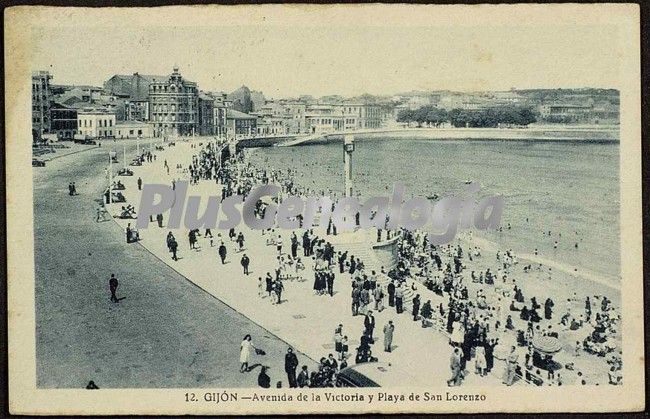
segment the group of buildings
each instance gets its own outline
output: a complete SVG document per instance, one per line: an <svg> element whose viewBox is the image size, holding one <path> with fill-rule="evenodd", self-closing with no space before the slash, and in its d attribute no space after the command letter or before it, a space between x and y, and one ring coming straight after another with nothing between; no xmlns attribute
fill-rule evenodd
<svg viewBox="0 0 650 419"><path fill-rule="evenodd" d="M405 109L415 110L424 106L432 106L449 111L456 109L468 111L474 111L497 107L518 107L529 108L535 113L537 121L543 123L586 124L618 124L620 116L619 111L620 102L618 90L612 89L597 89L591 88L569 89L541 89L519 90L514 88L507 91L481 92L466 93L446 91L433 92L426 94L422 92L411 92L392 98L398 103L397 107L398 111Z"/></svg>
<svg viewBox="0 0 650 419"><path fill-rule="evenodd" d="M147 75L136 73L129 75L114 75L104 82L103 86L57 85L52 83L52 75L44 70L32 73L32 133L35 142L45 139L69 139L173 137L194 135L243 136L275 136L299 134L315 134L380 128L396 124L396 117L400 110L432 106L448 110L456 109L475 110L497 106L525 106L535 110L540 122L573 123L617 123L619 116L618 91L603 89L560 89L514 90L499 92L461 93L448 91L403 93L395 96L375 96L365 95L352 99L339 96L329 96L316 99L310 96L301 96L295 99L266 100L261 92L253 91L244 86L231 93L202 91L197 84L183 77L178 67L174 67L170 75Z"/></svg>
<svg viewBox="0 0 650 419"><path fill-rule="evenodd" d="M32 74L33 136L35 141L48 138L67 139L174 137L196 135L241 136L257 136L320 133L347 130L379 128L389 116L379 105L357 102L323 103L298 99L294 100L266 101L261 93L252 91L244 86L231 94L201 91L196 83L184 78L175 66L172 73L165 76L147 75L136 73L129 75L114 75L104 82L103 87L85 86L68 86L52 84L52 75L42 70Z"/></svg>

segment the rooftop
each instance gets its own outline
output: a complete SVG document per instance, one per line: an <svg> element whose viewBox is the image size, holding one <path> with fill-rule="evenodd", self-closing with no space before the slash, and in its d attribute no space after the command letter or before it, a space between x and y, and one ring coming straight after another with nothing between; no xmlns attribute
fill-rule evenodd
<svg viewBox="0 0 650 419"><path fill-rule="evenodd" d="M255 116L244 113L233 109L229 109L226 114L226 118L229 119L257 119Z"/></svg>

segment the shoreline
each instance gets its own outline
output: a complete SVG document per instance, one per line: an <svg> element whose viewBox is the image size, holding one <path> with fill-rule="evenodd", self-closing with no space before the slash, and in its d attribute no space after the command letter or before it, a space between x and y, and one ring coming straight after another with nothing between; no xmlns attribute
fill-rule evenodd
<svg viewBox="0 0 650 419"><path fill-rule="evenodd" d="M620 143L619 125L534 125L524 128L460 128L446 127L440 128L430 127L410 128L391 127L372 129L365 129L341 132L325 132L321 133L265 136L257 136L240 139L240 147L249 148L275 146L285 147L326 143L334 141L341 141L345 135L352 135L357 139L363 139L384 138L388 136L398 139L451 140L513 141L566 142L581 142L592 143L596 142L611 143Z"/></svg>
<svg viewBox="0 0 650 419"><path fill-rule="evenodd" d="M535 141L588 141L619 142L619 132L618 127L578 127L564 126L558 127L546 126L523 128L433 128L429 127L415 128L403 128L355 131L347 133L337 133L327 134L328 138L333 137L337 138L350 133L360 138L370 138L389 135L398 138L418 138L436 140L512 140Z"/></svg>

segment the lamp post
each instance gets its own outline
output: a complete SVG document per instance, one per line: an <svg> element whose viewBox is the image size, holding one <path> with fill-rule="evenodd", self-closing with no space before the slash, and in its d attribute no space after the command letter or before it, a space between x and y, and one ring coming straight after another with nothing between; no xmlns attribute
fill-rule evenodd
<svg viewBox="0 0 650 419"><path fill-rule="evenodd" d="M117 154L113 151L109 151L109 155L108 180L109 183L108 188L108 205L112 204L112 188L113 176L112 165L113 157Z"/></svg>
<svg viewBox="0 0 650 419"><path fill-rule="evenodd" d="M351 176L352 164L352 154L354 150L354 136L350 134L344 136L344 185L345 189L344 193L345 197L352 197L352 180Z"/></svg>

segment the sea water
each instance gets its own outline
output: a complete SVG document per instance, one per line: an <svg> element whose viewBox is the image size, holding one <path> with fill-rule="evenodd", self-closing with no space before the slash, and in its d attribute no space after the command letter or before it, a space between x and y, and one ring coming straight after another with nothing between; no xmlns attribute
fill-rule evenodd
<svg viewBox="0 0 650 419"><path fill-rule="evenodd" d="M505 201L501 224L503 231L473 233L495 243L499 249L531 254L537 249L538 255L571 268L592 272L616 284L620 274L619 179L619 141L604 142L578 141L549 142L523 141L398 139L386 137L380 138L356 139L352 160L353 190L363 196L390 196L394 182L402 182L406 188L406 196L447 196L462 192L467 181L479 182L483 196L502 194ZM343 192L343 152L342 141L324 144L252 149L247 150L251 162L259 167L295 170L298 184L329 194Z"/></svg>

